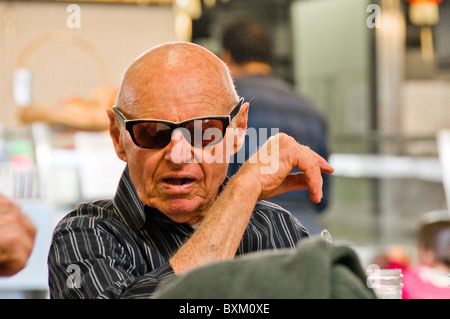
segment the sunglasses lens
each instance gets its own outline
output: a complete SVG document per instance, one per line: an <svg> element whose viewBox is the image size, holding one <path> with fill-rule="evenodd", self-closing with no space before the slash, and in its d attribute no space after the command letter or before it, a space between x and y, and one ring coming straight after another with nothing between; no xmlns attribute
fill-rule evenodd
<svg viewBox="0 0 450 319"><path fill-rule="evenodd" d="M190 137L184 136L193 146L202 146L213 145L219 142L223 139L225 129L223 121L216 119L204 119L202 120L198 120L192 121L187 123L185 127L189 133Z"/></svg>
<svg viewBox="0 0 450 319"><path fill-rule="evenodd" d="M141 146L147 148L162 148L170 143L172 130L169 126L163 123L153 122L141 122L133 125L133 133L135 142Z"/></svg>
<svg viewBox="0 0 450 319"><path fill-rule="evenodd" d="M223 138L226 126L223 120L210 118L212 119L193 120L183 123L180 128L185 138L192 146L199 146L203 147L209 145L213 145L221 141ZM132 127L134 141L140 147L156 149L165 147L170 143L174 129L167 124L154 121L144 121L140 122L134 123Z"/></svg>
<svg viewBox="0 0 450 319"><path fill-rule="evenodd" d="M171 140L173 131L177 129L181 129L184 137L192 146L203 147L219 143L224 137L225 131L230 123L238 113L243 102L242 98L237 105L231 111L228 116L222 116L206 118L201 118L184 121L178 124L173 122L153 120L127 120L123 114L115 107L113 107L117 117L121 124L124 125L129 132L135 144L140 147L154 149L163 148L169 144Z"/></svg>

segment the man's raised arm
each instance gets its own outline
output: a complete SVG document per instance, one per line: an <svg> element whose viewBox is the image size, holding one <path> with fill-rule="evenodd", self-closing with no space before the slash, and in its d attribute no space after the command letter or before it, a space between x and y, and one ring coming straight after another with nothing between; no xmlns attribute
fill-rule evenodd
<svg viewBox="0 0 450 319"><path fill-rule="evenodd" d="M321 172L332 173L333 169L325 160L307 147L299 144L292 138L281 133L268 140L258 152L253 155L229 181L220 195L208 212L199 228L180 250L173 256L170 262L175 273L180 273L195 267L215 261L233 258L249 220L256 201L269 198L289 191L309 188L312 201L319 203L322 197L322 181ZM289 174L294 167L304 171L301 173Z"/></svg>

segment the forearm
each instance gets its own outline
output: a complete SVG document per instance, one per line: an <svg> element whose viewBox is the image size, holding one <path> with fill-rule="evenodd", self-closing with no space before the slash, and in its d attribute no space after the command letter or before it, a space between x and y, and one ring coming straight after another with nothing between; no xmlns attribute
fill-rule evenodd
<svg viewBox="0 0 450 319"><path fill-rule="evenodd" d="M251 178L242 172L238 172L227 184L219 196L206 215L202 223L194 234L172 258L170 262L175 273L180 273L193 268L215 261L233 258L239 245L252 213L254 206L260 195L260 191L256 180Z"/></svg>
<svg viewBox="0 0 450 319"><path fill-rule="evenodd" d="M257 200L269 198L290 191L308 188L312 200L316 203L320 202L322 195L322 181L321 172L332 173L333 169L325 160L307 147L299 144L291 137L284 134L278 134L267 141L241 168L233 177L207 213L201 225L191 238L170 261L176 274L204 264L217 260L233 258L243 234L247 226L254 207ZM299 169L303 173L289 174L293 168Z"/></svg>

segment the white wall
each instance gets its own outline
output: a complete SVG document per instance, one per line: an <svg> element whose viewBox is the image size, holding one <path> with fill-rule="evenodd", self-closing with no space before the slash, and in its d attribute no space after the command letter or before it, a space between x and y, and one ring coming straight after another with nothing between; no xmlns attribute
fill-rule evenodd
<svg viewBox="0 0 450 319"><path fill-rule="evenodd" d="M355 0L306 0L294 1L292 5L292 17L294 78L299 90L310 96L320 107L324 109L329 118L331 133L358 133L368 129L370 118L370 31L366 22L369 15L366 9L369 1Z"/></svg>
<svg viewBox="0 0 450 319"><path fill-rule="evenodd" d="M170 6L143 6L128 4L79 3L80 9L80 28L68 28L66 21L72 13L65 11L70 3L55 2L1 1L0 7L0 120L7 126L14 126L18 124L13 96L13 73L18 63L17 59L24 53L24 49L33 41L45 35L52 35L53 41L40 41L38 46L31 50L25 66L32 71L34 80L33 87L33 102L40 105L57 106L65 96L74 95L87 99L91 98L94 90L97 86L107 84L118 85L123 71L142 52L159 43L176 40L173 11ZM73 38L88 43L102 57L100 62L80 46L72 44ZM101 64L106 66L108 72L102 70ZM56 33L62 40L54 38ZM107 73L111 74L106 81Z"/></svg>

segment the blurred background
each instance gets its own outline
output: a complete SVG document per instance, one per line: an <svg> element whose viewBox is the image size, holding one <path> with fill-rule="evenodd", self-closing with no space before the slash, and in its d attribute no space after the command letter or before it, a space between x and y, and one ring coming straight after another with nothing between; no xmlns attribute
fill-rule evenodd
<svg viewBox="0 0 450 319"><path fill-rule="evenodd" d="M273 72L314 101L327 117L330 154L329 161L335 167L328 207L317 216L322 228L329 230L334 240L352 245L365 265L379 253L394 245L402 245L414 259L417 227L423 218L435 215L448 217L449 171L450 161L445 159L450 148L447 135L450 125L450 0L206 0L73 1L0 1L0 192L19 203L39 228L35 250L27 267L12 278L0 278L0 297L47 297L46 255L53 228L57 221L81 201L113 197L124 163L117 159L109 139L105 109L113 104L122 73L135 58L154 45L175 40L191 41L202 45L219 55L221 51L221 33L225 25L238 18L250 18L261 22L272 36Z"/></svg>

